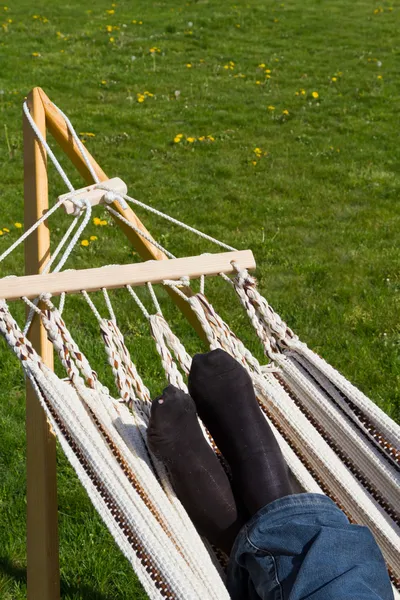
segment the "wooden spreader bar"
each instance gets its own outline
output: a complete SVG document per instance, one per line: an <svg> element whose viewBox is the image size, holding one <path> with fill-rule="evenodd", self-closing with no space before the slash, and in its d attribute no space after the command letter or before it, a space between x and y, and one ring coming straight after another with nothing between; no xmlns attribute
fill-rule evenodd
<svg viewBox="0 0 400 600"><path fill-rule="evenodd" d="M148 282L153 283L160 283L165 280L178 280L182 277L198 278L202 275L214 276L220 273L231 273L235 271L231 263L236 262L241 268L254 269L256 265L252 250L237 251L180 258L161 261L150 260L143 263L124 265L117 265L47 274L24 276L0 280L0 298L8 300L15 300L24 296L32 299L37 297L44 292L50 293L54 296L59 295L63 292L70 293L76 293L84 290L89 291L97 291L103 288L110 289L123 287L128 284L132 286L144 285Z"/></svg>

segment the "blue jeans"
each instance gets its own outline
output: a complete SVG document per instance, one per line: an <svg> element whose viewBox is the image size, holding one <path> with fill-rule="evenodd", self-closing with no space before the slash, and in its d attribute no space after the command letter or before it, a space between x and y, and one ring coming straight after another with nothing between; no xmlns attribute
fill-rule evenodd
<svg viewBox="0 0 400 600"><path fill-rule="evenodd" d="M243 527L236 540L231 555L228 570L228 590L233 600L364 600L393 600L392 588L381 552L368 528L351 524L343 513L328 497L317 494L298 494L278 499L263 508Z"/></svg>

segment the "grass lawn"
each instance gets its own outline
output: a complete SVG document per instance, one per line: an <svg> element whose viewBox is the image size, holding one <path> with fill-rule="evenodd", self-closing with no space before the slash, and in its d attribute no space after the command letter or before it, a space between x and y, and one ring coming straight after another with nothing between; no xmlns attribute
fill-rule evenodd
<svg viewBox="0 0 400 600"><path fill-rule="evenodd" d="M257 259L260 288L292 328L394 418L400 419L399 312L400 266L398 244L400 193L398 115L400 5L396 2L367 0L239 1L109 1L11 0L0 8L0 253L22 232L15 224L23 222L22 100L31 88L39 84L68 115L107 174L124 178L132 195L240 248L252 248ZM146 598L134 575L95 513L61 452L58 461L62 599L109 600ZM24 380L17 361L0 343L0 599L19 600L26 597ZM122 290L111 296L133 357L154 394L163 386L163 376L144 318ZM91 242L86 246L79 245L65 267L82 267L138 260L123 236L99 207L93 215L107 220L105 227L91 223L83 237ZM66 319L102 379L114 390L94 319L77 298L67 300ZM260 348L243 312L225 282L213 281L205 288L216 307L259 357ZM211 246L139 211L149 229L172 253L182 256L212 250ZM202 350L202 344L160 290L162 308L191 352ZM1 275L23 272L23 250L17 251L1 265ZM59 214L50 223L56 241L70 222L68 217ZM51 170L50 187L52 199L67 190ZM22 320L23 306L15 306L14 313ZM73 183L80 187L80 180L69 167Z"/></svg>

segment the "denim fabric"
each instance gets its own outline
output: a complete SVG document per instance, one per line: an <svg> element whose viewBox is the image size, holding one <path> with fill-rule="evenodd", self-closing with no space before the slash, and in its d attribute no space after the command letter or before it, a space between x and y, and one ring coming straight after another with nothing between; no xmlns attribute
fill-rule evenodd
<svg viewBox="0 0 400 600"><path fill-rule="evenodd" d="M317 494L299 494L278 499L261 509L240 532L233 547L228 568L228 588L232 600L337 600L393 600L392 588L381 552L368 528L351 524L343 513L328 497Z"/></svg>

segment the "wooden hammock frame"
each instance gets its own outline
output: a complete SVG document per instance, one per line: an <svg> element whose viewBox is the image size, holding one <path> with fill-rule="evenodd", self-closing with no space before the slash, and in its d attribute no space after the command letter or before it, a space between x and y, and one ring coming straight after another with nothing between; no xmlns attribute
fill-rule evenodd
<svg viewBox="0 0 400 600"><path fill-rule="evenodd" d="M87 291L99 289L99 277L102 287L118 287L127 283L138 285L147 281L160 282L165 279L178 279L183 275L215 274L234 271L231 262L235 260L244 268L255 268L255 262L251 251L230 252L171 260L155 246L113 215L115 221L144 261L163 261L116 267L107 267L39 276L50 256L50 233L46 220L25 241L25 276L0 283L0 297L12 299L24 296L35 297L42 291L57 293L62 291L77 292L83 286ZM26 392L27 474L27 578L28 600L60 600L56 464L56 440L33 389L28 382ZM49 208L48 197L47 157L24 113L23 118L24 152L24 220L25 230L32 226ZM49 132L77 169L87 184L93 184L93 179L78 147L59 112L41 88L35 87L28 96L27 103L32 117L44 138ZM29 333L29 339L48 367L53 368L53 348L39 317L35 315ZM172 288L167 287L167 292L201 337L205 340L205 335L190 305ZM118 201L110 205L130 223L150 237L149 232L129 206L123 209ZM100 181L107 181L108 177L88 152L89 160ZM179 290L188 296L194 294L189 287L183 286Z"/></svg>

